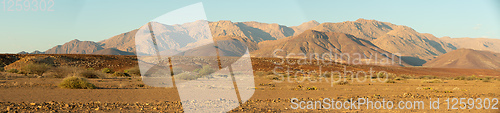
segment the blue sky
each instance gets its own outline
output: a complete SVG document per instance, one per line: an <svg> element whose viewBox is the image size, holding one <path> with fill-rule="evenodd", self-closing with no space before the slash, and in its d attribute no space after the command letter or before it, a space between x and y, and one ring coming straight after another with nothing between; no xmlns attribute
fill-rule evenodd
<svg viewBox="0 0 500 113"><path fill-rule="evenodd" d="M416 0L412 1L392 0L371 1L367 0L332 1L328 0L321 1L307 0L300 1L292 0L283 1L273 0L254 0L250 1L234 0L219 0L215 1L202 1L209 21L230 20L234 22L247 21L255 21L269 23L276 23L289 26L295 26L311 20L315 20L321 23L326 22L332 22L353 21L359 18L372 19L411 27L420 32L433 34L437 37L449 36L454 37L470 37L474 38L483 37L500 39L500 2L493 0L479 0L473 1L467 0ZM95 41L99 41L137 28L151 20L170 11L199 2L199 1L160 0L65 0L54 0L53 11L6 11L1 2L0 21L0 53L16 53L22 51L27 51L31 52L35 50L45 51L46 50L74 39Z"/></svg>

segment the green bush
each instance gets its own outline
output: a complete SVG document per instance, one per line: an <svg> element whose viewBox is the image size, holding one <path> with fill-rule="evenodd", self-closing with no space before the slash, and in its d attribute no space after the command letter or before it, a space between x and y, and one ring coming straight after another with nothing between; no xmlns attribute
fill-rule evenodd
<svg viewBox="0 0 500 113"><path fill-rule="evenodd" d="M130 69L124 70L124 72L132 75L136 75L140 76L141 72L140 74L140 68L137 66L131 68Z"/></svg>
<svg viewBox="0 0 500 113"><path fill-rule="evenodd" d="M113 73L114 71L112 69L108 68L103 68L102 71L102 73Z"/></svg>
<svg viewBox="0 0 500 113"><path fill-rule="evenodd" d="M8 70L7 71L7 72L12 73L16 73L20 72L16 69L10 69Z"/></svg>
<svg viewBox="0 0 500 113"><path fill-rule="evenodd" d="M64 78L62 82L59 85L59 87L63 88L74 89L95 89L96 87L96 86L90 83L84 78L77 77L73 76L65 78Z"/></svg>
<svg viewBox="0 0 500 113"><path fill-rule="evenodd" d="M4 67L0 67L0 72L1 72L5 71Z"/></svg>
<svg viewBox="0 0 500 113"><path fill-rule="evenodd" d="M36 63L32 63L30 64L29 64L23 67L22 70L28 73L35 74L41 76L51 68L53 67L47 64L39 63L41 64Z"/></svg>
<svg viewBox="0 0 500 113"><path fill-rule="evenodd" d="M113 76L118 77L126 77L131 76L129 74L121 72L115 72L113 75Z"/></svg>
<svg viewBox="0 0 500 113"><path fill-rule="evenodd" d="M78 76L86 78L101 78L102 76L101 74L95 71L91 70L85 70L80 72L79 71Z"/></svg>

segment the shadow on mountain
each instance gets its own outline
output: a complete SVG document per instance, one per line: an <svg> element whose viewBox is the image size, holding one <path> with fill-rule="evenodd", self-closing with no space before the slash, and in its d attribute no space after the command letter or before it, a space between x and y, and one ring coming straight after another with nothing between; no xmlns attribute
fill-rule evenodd
<svg viewBox="0 0 500 113"><path fill-rule="evenodd" d="M241 28L244 34L245 35L251 39L258 42L268 40L275 40L275 38L274 38L268 33L260 29L254 28L246 25L242 23L238 23L237 26Z"/></svg>
<svg viewBox="0 0 500 113"><path fill-rule="evenodd" d="M421 66L426 63L426 61L417 57L406 56L402 56L399 58L405 62L413 66Z"/></svg>

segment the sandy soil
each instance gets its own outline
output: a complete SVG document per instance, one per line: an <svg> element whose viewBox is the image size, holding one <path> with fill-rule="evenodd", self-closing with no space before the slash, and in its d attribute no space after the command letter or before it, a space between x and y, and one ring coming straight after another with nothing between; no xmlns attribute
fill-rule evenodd
<svg viewBox="0 0 500 113"><path fill-rule="evenodd" d="M442 100L440 101L442 109L436 110L423 109L411 110L370 110L365 108L357 109L326 110L322 109L306 110L291 110L291 98L296 98L307 101L312 100L321 100L325 98L329 98L341 100L348 100L351 98L367 98L375 100L386 100L401 101L428 100L428 98L439 98L443 99L448 98L496 98L500 97L500 81L496 80L485 82L478 80L467 81L465 80L444 80L444 83L422 83L423 79L414 79L398 80L394 83L368 82L362 83L352 82L346 85L333 85L329 82L310 82L307 80L303 82L286 82L277 83L265 76L257 76L256 81L256 91L250 100L232 111L237 112L311 112L323 112L327 111L348 112L442 112L499 112L499 110L453 110L445 109L446 103ZM61 89L56 86L63 79L59 78L40 78L2 72L0 82L0 111L7 111L64 112L80 112L84 111L97 112L163 112L182 111L179 97L175 88L157 88L139 85L143 84L139 77L123 78L89 79L89 81L97 86L97 89ZM318 88L311 90L307 89L313 87Z"/></svg>
<svg viewBox="0 0 500 113"><path fill-rule="evenodd" d="M339 112L486 112L499 113L499 110L472 109L456 110L447 109L444 99L451 98L500 98L500 70L436 68L357 65L336 64L332 65L321 64L289 65L275 65L281 60L274 58L252 58L252 64L255 76L255 93L249 100L237 108L233 109L233 112L326 112L330 111ZM4 72L0 72L0 112L131 112L181 112L182 108L179 94L176 88L158 88L145 85L139 76L127 77L112 77L88 79L90 83L95 84L98 89L64 89L57 87L63 78L54 78L49 76L43 77L32 75L16 74ZM428 109L387 109L375 110L364 107L357 109L324 109L294 110L291 98L296 98L300 101L318 101L326 98L344 101L359 98L369 99L373 101L390 100L395 102L404 101L423 101L428 102L430 98L435 99L440 97L440 109L436 110ZM350 80L348 84L342 85L332 84L331 80L327 81L311 82L307 80L298 83L293 77L290 82L285 78L283 82L275 82L277 77L269 73L276 67L282 67L287 70L277 70L277 72L282 73L288 70L293 72L302 71L306 72L319 71L320 66L323 71L356 71L385 71L396 76L390 79L405 76L411 77L400 80L393 80L397 83L378 82L374 79L363 82L354 82ZM124 65L133 63L134 58L130 56L120 56L52 55L56 60L56 65L81 66L87 68L95 66L101 66L97 69L111 65L120 70L128 69L137 65ZM478 80L453 80L457 76L469 77L473 75L478 78L492 77L490 81ZM424 83L427 79L419 76L429 76L441 79L443 83ZM7 64L12 63L22 57L30 57L29 56L13 56L12 59L6 58L2 61ZM80 61L87 57L93 58L85 60L82 64ZM303 79L303 75L299 74L299 79ZM95 64L91 61L100 61ZM290 62L297 62L296 59ZM315 77L311 79L320 79Z"/></svg>

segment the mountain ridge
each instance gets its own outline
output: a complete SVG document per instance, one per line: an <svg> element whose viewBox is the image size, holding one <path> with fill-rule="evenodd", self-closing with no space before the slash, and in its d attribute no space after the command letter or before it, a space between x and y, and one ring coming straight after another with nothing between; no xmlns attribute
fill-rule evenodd
<svg viewBox="0 0 500 113"><path fill-rule="evenodd" d="M104 49L104 48L100 46L101 45L97 43L92 41L81 41L77 39L74 39L62 45L58 45L44 52L46 54L90 54L96 51Z"/></svg>
<svg viewBox="0 0 500 113"><path fill-rule="evenodd" d="M274 23L265 23L253 21L243 22L235 22L224 20L210 22L202 20L189 23L173 25L164 25L154 22L154 30L161 29L157 32L177 32L179 36L191 37L192 40L201 40L208 37L202 34L210 33L215 41L218 38L239 41L246 44L252 54L259 56L260 53L253 51L258 51L262 49L279 49L268 45L276 45L272 43L282 43L294 37L296 37L306 31L311 30L328 33L341 33L347 36L351 36L363 42L367 41L371 44L363 46L374 46L380 51L384 51L393 54L400 54L400 57L404 62L414 66L420 66L429 61L436 58L441 55L460 48L470 48L480 50L500 51L500 41L493 43L487 41L495 39L475 39L469 42L479 42L484 45L470 46L460 41L466 39L446 38L438 38L429 33L420 33L408 26L392 24L393 23L364 19L361 18L354 21L348 21L333 23L330 22L320 23L314 20L309 21L296 26L287 26ZM135 36L139 29L135 29L128 32L123 33L98 42L73 40L62 45L56 46L46 51L45 54L89 54L104 49L113 48L124 52L135 53L136 49ZM324 48L320 46L304 47L302 49L311 49L311 52L324 52ZM170 42L166 45L173 47L178 47L175 45L184 45L173 39L172 41L161 41L164 42ZM209 31L199 26L198 22L208 22ZM313 42L303 42L307 45L313 44ZM235 46L228 42L229 46ZM305 33L309 35L315 33ZM335 41L329 43L336 43Z"/></svg>
<svg viewBox="0 0 500 113"><path fill-rule="evenodd" d="M398 62L394 65L408 65L404 62L400 62L399 58L391 53L379 48L373 44L369 41L363 39L357 38L355 36L348 34L336 32L324 32L312 30L307 30L302 33L296 36L292 36L281 40L276 40L259 43L259 50L252 52L252 56L257 57L276 57L274 55L280 54L280 56L287 57L297 57L293 55L305 54L301 56L305 56L309 58L310 55L318 54L320 58L317 60L333 60L343 62L351 63L355 63L355 59L359 60L363 64L372 64L385 57L389 60ZM325 54L333 56L330 57L321 56ZM373 55L374 56L381 59L374 59ZM340 58L337 57L333 58L333 57L338 55ZM390 65L395 64L392 61ZM348 55L343 57L340 55ZM283 51L279 53L279 51Z"/></svg>

